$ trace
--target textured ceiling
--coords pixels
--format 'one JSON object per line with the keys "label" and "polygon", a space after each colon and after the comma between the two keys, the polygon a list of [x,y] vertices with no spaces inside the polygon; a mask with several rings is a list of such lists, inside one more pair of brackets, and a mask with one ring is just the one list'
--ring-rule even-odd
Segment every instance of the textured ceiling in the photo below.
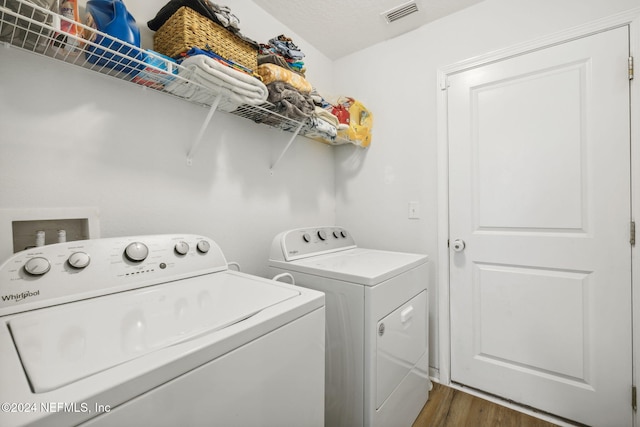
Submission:
{"label": "textured ceiling", "polygon": [[[389,10],[406,3],[407,0],[280,0],[252,0],[258,5],[327,56],[333,60],[415,29],[425,24],[480,2],[483,0],[415,0],[419,11],[392,23],[387,23],[382,14]],[[305,46],[300,46],[303,51]]]}

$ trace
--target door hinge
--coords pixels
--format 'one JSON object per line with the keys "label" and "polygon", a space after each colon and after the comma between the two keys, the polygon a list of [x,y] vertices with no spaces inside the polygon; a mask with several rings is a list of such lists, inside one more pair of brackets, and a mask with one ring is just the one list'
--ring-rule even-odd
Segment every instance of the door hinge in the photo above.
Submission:
{"label": "door hinge", "polygon": [[628,59],[628,76],[629,80],[633,80],[634,78],[634,59],[631,55]]}
{"label": "door hinge", "polygon": [[631,402],[633,411],[637,411],[637,391],[636,386],[632,386],[632,391]]}
{"label": "door hinge", "polygon": [[448,76],[444,76],[440,81],[440,90],[444,91],[448,89],[450,85]]}
{"label": "door hinge", "polygon": [[630,244],[631,246],[635,246],[636,236],[636,226],[635,221],[631,221],[630,226]]}

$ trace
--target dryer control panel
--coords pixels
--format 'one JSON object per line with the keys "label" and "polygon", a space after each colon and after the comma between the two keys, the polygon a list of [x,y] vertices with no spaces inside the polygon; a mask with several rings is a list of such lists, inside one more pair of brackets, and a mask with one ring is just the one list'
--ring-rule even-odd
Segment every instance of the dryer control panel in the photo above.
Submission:
{"label": "dryer control panel", "polygon": [[74,241],[32,248],[15,254],[0,266],[0,316],[29,310],[167,282],[228,269],[227,261],[218,245],[212,240],[203,236],[182,234],[184,235],[163,235],[141,236]]}
{"label": "dryer control panel", "polygon": [[270,259],[272,260],[291,261],[312,256],[355,248],[356,246],[354,239],[346,229],[336,226],[327,226],[323,227],[303,228],[286,231],[276,236],[272,244]]}

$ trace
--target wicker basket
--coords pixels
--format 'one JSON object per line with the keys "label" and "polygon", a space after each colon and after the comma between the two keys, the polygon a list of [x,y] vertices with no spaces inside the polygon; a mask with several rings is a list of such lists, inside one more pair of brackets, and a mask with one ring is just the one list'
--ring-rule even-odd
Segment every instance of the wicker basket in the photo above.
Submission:
{"label": "wicker basket", "polygon": [[254,71],[257,67],[257,47],[248,42],[190,8],[183,6],[176,11],[157,31],[154,36],[154,50],[168,56],[176,58],[193,47],[210,50],[222,57]]}

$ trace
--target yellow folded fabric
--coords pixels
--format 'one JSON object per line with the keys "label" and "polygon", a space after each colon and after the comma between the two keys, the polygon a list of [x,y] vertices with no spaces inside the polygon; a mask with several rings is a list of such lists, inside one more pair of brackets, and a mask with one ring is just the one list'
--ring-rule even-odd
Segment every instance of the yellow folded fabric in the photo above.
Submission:
{"label": "yellow folded fabric", "polygon": [[258,66],[257,74],[261,76],[263,83],[266,85],[275,81],[282,81],[289,84],[302,93],[310,93],[312,90],[312,85],[303,77],[291,71],[277,65],[270,63],[265,63]]}

